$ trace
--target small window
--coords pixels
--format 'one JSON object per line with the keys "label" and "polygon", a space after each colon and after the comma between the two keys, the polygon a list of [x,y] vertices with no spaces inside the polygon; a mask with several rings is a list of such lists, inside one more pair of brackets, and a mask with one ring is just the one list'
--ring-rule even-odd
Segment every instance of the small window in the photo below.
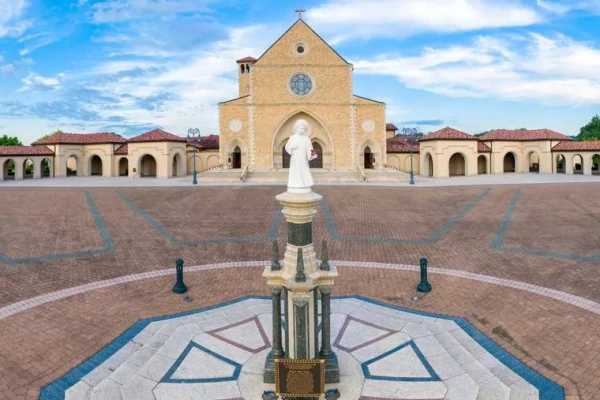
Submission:
{"label": "small window", "polygon": [[245,65],[243,64],[240,65],[241,73],[244,73],[245,71]]}
{"label": "small window", "polygon": [[297,48],[297,52],[301,54],[304,53],[304,46],[300,45]]}
{"label": "small window", "polygon": [[248,64],[246,64],[246,72],[249,73],[250,71],[250,65]]}

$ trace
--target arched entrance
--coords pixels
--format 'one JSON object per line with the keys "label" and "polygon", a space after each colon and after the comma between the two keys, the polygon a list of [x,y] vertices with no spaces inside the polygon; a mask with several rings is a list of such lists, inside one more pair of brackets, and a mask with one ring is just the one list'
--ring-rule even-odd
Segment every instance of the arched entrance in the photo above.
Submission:
{"label": "arched entrance", "polygon": [[76,176],[78,175],[78,160],[76,156],[71,155],[67,158],[66,165],[66,175],[67,177]]}
{"label": "arched entrance", "polygon": [[318,155],[318,158],[309,163],[311,168],[333,168],[333,156],[332,151],[333,149],[331,136],[323,124],[315,117],[307,112],[301,111],[288,116],[282,122],[277,129],[272,141],[272,152],[273,156],[272,161],[274,169],[289,168],[289,154],[285,151],[284,147],[287,141],[292,134],[295,123],[300,119],[306,120],[309,124],[309,128],[306,134],[311,140],[313,148]]}
{"label": "arched entrance", "polygon": [[533,151],[528,154],[528,158],[529,172],[532,173],[539,173],[539,155],[534,151]]}
{"label": "arched entrance", "polygon": [[23,179],[32,179],[34,175],[34,164],[32,160],[30,159],[26,159],[23,163]]}
{"label": "arched entrance", "polygon": [[141,177],[157,177],[157,167],[155,158],[148,154],[143,156],[140,160],[139,169],[139,173]]}
{"label": "arched entrance", "polygon": [[515,156],[512,152],[508,152],[504,157],[503,162],[503,172],[506,173],[514,173],[516,170],[516,160]]}
{"label": "arched entrance", "polygon": [[478,156],[478,174],[487,174],[487,159],[485,155],[482,155]]}
{"label": "arched entrance", "polygon": [[181,155],[178,153],[173,156],[172,167],[172,175],[175,177],[184,175],[180,169],[183,169],[184,165],[183,164]]}
{"label": "arched entrance", "polygon": [[312,168],[323,168],[323,151],[322,146],[318,143],[313,141],[312,143],[313,149],[317,154],[317,158],[313,160],[309,161],[309,167]]}
{"label": "arched entrance", "polygon": [[91,164],[89,166],[90,176],[102,176],[103,174],[103,166],[102,159],[97,155],[93,155],[90,159],[89,163]]}
{"label": "arched entrance", "polygon": [[600,175],[600,154],[594,154],[592,157],[592,175]]}
{"label": "arched entrance", "polygon": [[434,168],[433,159],[430,153],[427,153],[425,156],[424,170],[422,175],[425,176],[433,177],[434,175]]}
{"label": "arched entrance", "polygon": [[3,179],[6,180],[14,180],[15,178],[16,170],[16,166],[14,160],[10,159],[9,159],[4,162],[3,167]]}
{"label": "arched entrance", "polygon": [[581,155],[577,154],[578,155],[573,156],[573,174],[583,174],[583,170],[584,166],[583,159]]}
{"label": "arched entrance", "polygon": [[128,176],[128,160],[126,157],[122,157],[119,161],[119,165],[118,169],[119,173],[119,176]]}
{"label": "arched entrance", "polygon": [[566,167],[565,158],[564,156],[559,154],[556,158],[556,173],[565,173],[566,171]]}
{"label": "arched entrance", "polygon": [[47,178],[52,176],[51,171],[51,167],[50,160],[46,158],[45,158],[41,161],[40,165],[41,171],[41,178]]}
{"label": "arched entrance", "polygon": [[242,155],[241,150],[239,146],[236,146],[232,154],[232,168],[235,169],[241,169],[242,165]]}
{"label": "arched entrance", "polygon": [[373,154],[369,146],[366,146],[363,153],[364,161],[364,166],[363,164],[364,169],[373,169]]}
{"label": "arched entrance", "polygon": [[455,153],[450,157],[449,162],[449,176],[466,176],[466,162],[464,156],[460,153]]}

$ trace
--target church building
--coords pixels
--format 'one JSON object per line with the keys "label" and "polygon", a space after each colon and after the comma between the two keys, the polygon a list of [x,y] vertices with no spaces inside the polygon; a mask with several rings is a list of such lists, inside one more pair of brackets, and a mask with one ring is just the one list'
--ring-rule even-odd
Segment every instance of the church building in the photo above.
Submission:
{"label": "church building", "polygon": [[219,103],[219,131],[221,163],[227,168],[246,168],[256,171],[270,171],[289,167],[289,155],[283,150],[297,119],[305,119],[311,125],[308,134],[319,157],[311,163],[311,167],[332,170],[356,170],[358,165],[362,168],[379,168],[386,163],[386,140],[385,103],[353,94],[353,67],[314,31],[300,17],[281,37],[258,58],[248,57],[238,60],[239,97]]}

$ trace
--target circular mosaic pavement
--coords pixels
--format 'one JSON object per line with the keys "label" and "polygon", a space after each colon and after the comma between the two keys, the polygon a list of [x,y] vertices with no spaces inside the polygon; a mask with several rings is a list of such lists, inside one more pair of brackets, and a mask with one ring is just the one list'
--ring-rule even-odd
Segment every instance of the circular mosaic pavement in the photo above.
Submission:
{"label": "circular mosaic pavement", "polygon": [[[327,386],[339,388],[344,400],[443,399],[467,400],[471,399],[544,400],[564,399],[563,389],[524,365],[482,334],[465,320],[415,311],[385,304],[359,296],[332,299],[332,339],[341,369],[341,383]],[[139,321],[108,346],[58,380],[45,387],[39,397],[43,400],[66,399],[145,399],[260,400],[262,392],[273,387],[262,383],[262,369],[271,345],[272,308],[270,298],[246,297],[223,304],[191,312]]]}

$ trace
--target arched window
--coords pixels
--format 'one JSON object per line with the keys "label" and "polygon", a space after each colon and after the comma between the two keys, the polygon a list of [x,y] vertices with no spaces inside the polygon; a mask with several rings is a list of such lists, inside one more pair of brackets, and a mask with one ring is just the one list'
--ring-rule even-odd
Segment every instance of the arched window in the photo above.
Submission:
{"label": "arched window", "polygon": [[246,72],[249,73],[250,71],[250,65],[248,64],[246,64]]}
{"label": "arched window", "polygon": [[245,71],[245,66],[244,64],[240,64],[241,73],[244,73]]}

